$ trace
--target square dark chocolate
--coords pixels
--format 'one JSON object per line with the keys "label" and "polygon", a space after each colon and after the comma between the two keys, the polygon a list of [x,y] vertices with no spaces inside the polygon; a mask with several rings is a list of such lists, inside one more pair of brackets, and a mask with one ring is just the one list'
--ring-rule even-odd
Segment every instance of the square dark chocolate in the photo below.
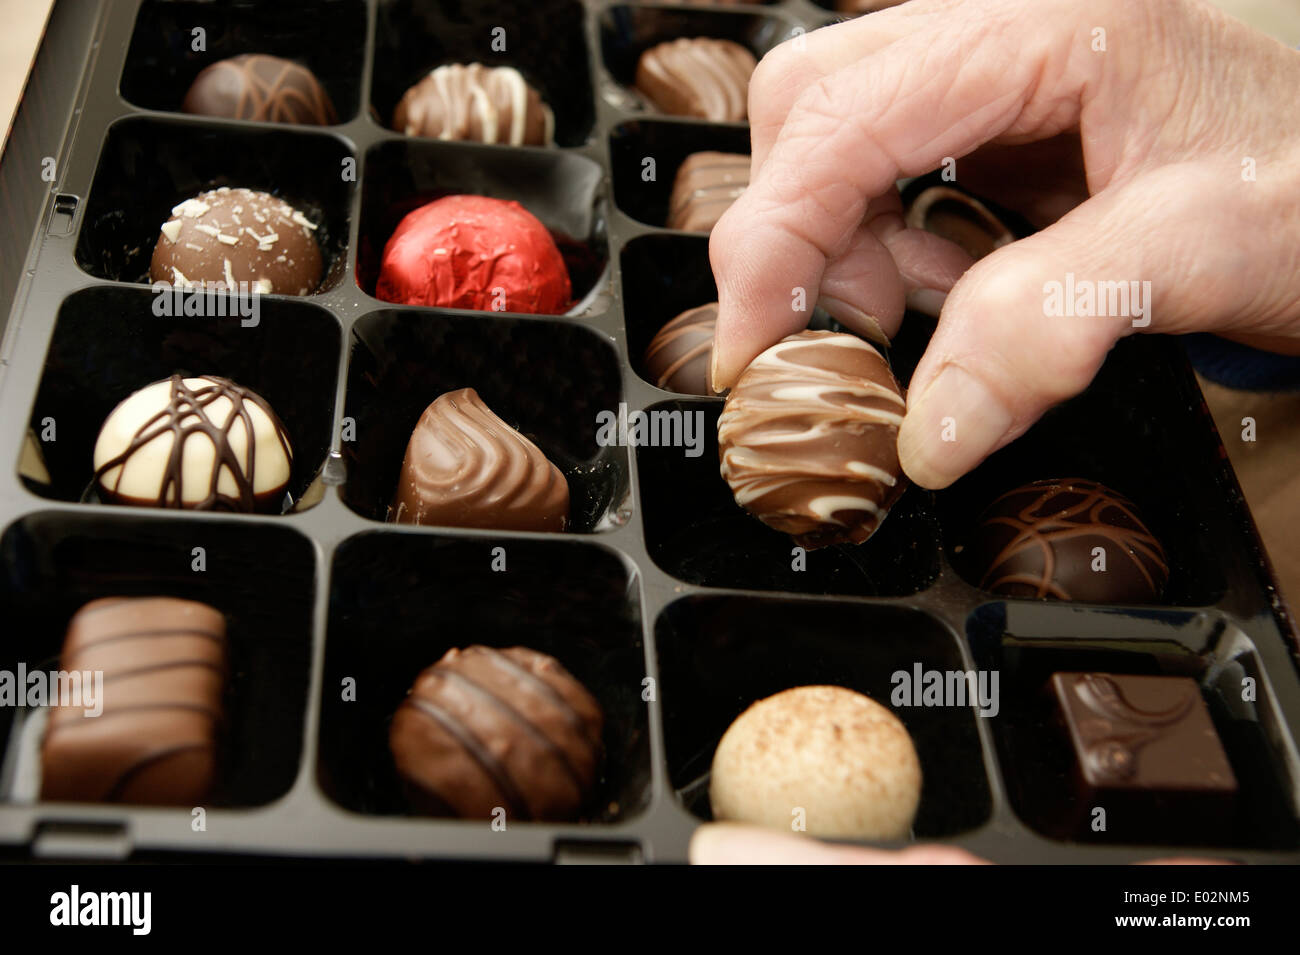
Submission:
{"label": "square dark chocolate", "polygon": [[1196,680],[1184,677],[1081,673],[1054,673],[1049,687],[1073,750],[1076,786],[1083,801],[1107,810],[1107,831],[1138,839],[1169,826],[1193,826],[1209,822],[1208,815],[1227,808],[1239,787]]}

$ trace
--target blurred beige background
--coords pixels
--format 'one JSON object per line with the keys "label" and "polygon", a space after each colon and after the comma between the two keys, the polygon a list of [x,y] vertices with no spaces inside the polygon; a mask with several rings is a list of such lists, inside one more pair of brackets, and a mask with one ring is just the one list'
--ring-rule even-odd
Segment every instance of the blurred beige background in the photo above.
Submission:
{"label": "blurred beige background", "polygon": [[[1280,396],[1233,392],[1203,383],[1209,402],[1284,589],[1300,609],[1300,536],[1290,530],[1300,525],[1300,436],[1300,393]],[[0,146],[7,138],[12,118],[54,0],[0,0]],[[1210,0],[1218,6],[1293,47],[1300,46],[1300,0]],[[1252,445],[1239,441],[1241,418],[1248,415],[1257,418],[1260,440]],[[61,0],[92,15],[100,0]]]}

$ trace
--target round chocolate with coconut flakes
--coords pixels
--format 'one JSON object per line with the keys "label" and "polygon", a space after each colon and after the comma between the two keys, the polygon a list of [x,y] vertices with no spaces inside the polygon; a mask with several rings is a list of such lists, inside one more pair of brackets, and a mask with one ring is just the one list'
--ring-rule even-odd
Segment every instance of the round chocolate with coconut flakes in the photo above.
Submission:
{"label": "round chocolate with coconut flakes", "polygon": [[792,535],[798,544],[810,549],[836,543],[861,543],[873,534],[906,485],[898,458],[897,437],[906,405],[901,390],[883,357],[868,343],[851,335],[822,331],[806,331],[787,337],[758,356],[740,376],[730,393],[718,422],[721,471],[739,504],[771,527]]}
{"label": "round chocolate with coconut flakes", "polygon": [[320,285],[324,262],[315,234],[317,225],[288,203],[267,193],[241,188],[222,187],[202,193],[173,207],[172,216],[162,225],[151,263],[150,281],[186,288],[199,288],[294,295],[308,295]]}

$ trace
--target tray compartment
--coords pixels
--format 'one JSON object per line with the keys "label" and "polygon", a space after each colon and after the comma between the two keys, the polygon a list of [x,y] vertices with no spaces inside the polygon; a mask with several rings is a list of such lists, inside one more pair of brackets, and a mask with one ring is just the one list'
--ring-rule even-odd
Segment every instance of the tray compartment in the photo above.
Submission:
{"label": "tray compartment", "polygon": [[[584,26],[584,7],[578,0],[543,0],[522,4],[500,0],[382,0],[379,4],[371,100],[371,117],[387,129],[401,96],[435,67],[455,63],[514,67],[536,88],[554,113],[556,145],[567,147],[583,145],[592,134],[595,118]],[[504,31],[505,50],[494,49],[498,28]]]}
{"label": "tray compartment", "polygon": [[[1300,846],[1300,772],[1292,747],[1287,747],[1274,690],[1257,648],[1241,629],[1214,614],[1172,610],[1152,610],[1139,613],[1010,601],[982,605],[967,618],[967,633],[978,666],[1001,672],[1002,713],[991,723],[1012,807],[1027,824],[1052,839],[1091,844],[1201,845],[1221,848],[1293,850]],[[1092,801],[1081,798],[1070,784],[1072,753],[1044,687],[1054,671],[1183,676],[1197,680],[1240,789],[1232,812],[1178,831],[1159,815],[1135,818],[1109,812],[1106,832],[1095,832],[1090,828]],[[1256,701],[1243,702],[1243,678],[1255,679]]]}
{"label": "tray compartment", "polygon": [[344,180],[344,161],[354,159],[347,142],[332,135],[274,124],[236,123],[214,120],[181,120],[129,117],[109,127],[86,205],[75,252],[77,265],[94,277],[115,281],[148,284],[150,261],[161,230],[173,206],[206,190],[223,186],[252,188],[283,198],[318,226],[314,234],[322,251],[323,279],[315,295],[336,288],[344,278],[352,183]]}
{"label": "tray compartment", "polygon": [[533,440],[565,475],[570,487],[570,531],[589,534],[625,524],[631,512],[627,448],[597,446],[597,413],[619,408],[621,387],[616,352],[597,335],[574,323],[533,319],[486,318],[461,312],[432,313],[428,310],[392,309],[368,314],[354,325],[345,415],[355,422],[356,440],[342,443],[350,477],[342,492],[344,502],[363,517],[385,521],[412,429],[427,406],[442,393],[472,386],[498,416]]}
{"label": "tray compartment", "polygon": [[1175,606],[1208,606],[1223,596],[1225,554],[1215,542],[1225,536],[1217,521],[1230,490],[1216,486],[1223,448],[1205,432],[1199,395],[1193,395],[1179,370],[1177,345],[1140,336],[1118,343],[1088,391],[1051,410],[1024,435],[937,496],[948,556],[955,569],[973,586],[978,586],[984,569],[972,566],[972,540],[981,511],[1001,494],[1037,479],[1079,477],[1097,481],[1131,498],[1153,534],[1163,543],[1171,572],[1162,603]]}
{"label": "tray compartment", "polygon": [[868,596],[905,596],[926,589],[939,575],[939,531],[929,511],[928,495],[914,487],[907,490],[872,537],[862,545],[839,545],[806,551],[806,569],[796,571],[793,539],[768,527],[739,507],[719,471],[716,427],[722,404],[714,400],[664,402],[649,410],[703,414],[704,447],[701,456],[690,458],[681,447],[637,447],[637,462],[648,552],[655,563],[672,576],[697,585],[799,593]]}
{"label": "tray compartment", "polygon": [[888,708],[907,726],[922,764],[923,790],[914,830],[917,839],[941,838],[982,826],[990,816],[992,803],[986,780],[974,709],[967,707],[892,707],[890,701],[895,671],[911,673],[918,662],[924,669],[963,670],[958,639],[934,617],[912,609],[854,603],[701,596],[676,601],[660,614],[655,631],[661,681],[666,756],[672,785],[686,809],[702,819],[711,819],[707,793],[709,768],[718,742],[730,723],[751,704],[790,687],[833,683],[861,692]]}
{"label": "tray compartment", "polygon": [[[200,71],[219,60],[246,53],[262,53],[300,62],[310,68],[329,95],[342,124],[356,115],[359,104],[367,19],[365,0],[279,0],[270,4],[239,0],[225,4],[179,0],[145,0],[137,18],[119,88],[123,98],[142,108],[179,112],[186,92]],[[203,29],[205,50],[194,51],[194,29]]]}
{"label": "tray compartment", "polygon": [[[308,304],[270,296],[261,298],[259,324],[245,328],[239,315],[218,318],[160,317],[153,315],[154,292],[100,285],[70,295],[59,310],[38,391],[30,416],[31,427],[39,436],[46,418],[53,418],[56,440],[40,445],[51,479],[49,486],[25,479],[28,489],[42,497],[78,502],[93,480],[93,449],[103,422],[117,404],[138,389],[176,373],[221,375],[264,397],[283,422],[295,453],[288,491],[298,500],[323,463],[330,445],[341,342],[340,324],[329,312]],[[19,448],[10,449],[16,462]]]}
{"label": "tray compartment", "polygon": [[[647,119],[624,123],[615,128],[610,135],[611,176],[616,205],[625,213],[643,224],[666,228],[672,190],[679,167],[690,154],[703,151],[713,151],[747,155],[751,151],[748,130],[732,125],[712,126],[680,122]],[[655,162],[655,178],[650,181],[643,180],[643,160],[652,157]]]}
{"label": "tray compartment", "polygon": [[465,193],[517,201],[545,225],[557,242],[569,272],[575,304],[570,313],[582,314],[591,307],[592,292],[605,281],[608,259],[605,212],[600,193],[604,174],[600,166],[581,156],[540,149],[505,149],[489,146],[412,138],[385,142],[368,152],[363,180],[361,219],[357,255],[357,282],[368,295],[374,295],[385,245],[404,215],[442,196]]}
{"label": "tray compartment", "polygon": [[772,48],[792,35],[793,25],[773,13],[746,12],[698,6],[658,6],[618,4],[610,6],[599,14],[598,25],[604,68],[615,82],[626,88],[620,97],[620,105],[638,106],[642,99],[634,90],[636,68],[640,55],[647,49],[659,43],[683,37],[709,37],[730,40],[748,48],[758,60]]}
{"label": "tray compartment", "polygon": [[[480,644],[497,647],[526,646],[555,657],[598,698],[605,713],[605,762],[589,822],[625,822],[650,803],[651,777],[646,705],[641,699],[645,665],[635,573],[615,552],[587,544],[546,542],[506,537],[467,539],[377,531],[351,537],[338,548],[333,565],[321,717],[318,780],[328,797],[355,813],[397,815],[410,813],[387,743],[388,724],[418,674],[452,648]],[[356,680],[356,702],[342,702],[340,686],[348,676]],[[506,572],[491,571],[493,547],[505,547]]]}
{"label": "tray compartment", "polygon": [[[0,599],[9,623],[0,644],[0,667],[12,671],[20,660],[30,669],[56,668],[68,621],[81,606],[96,598],[112,596],[173,596],[206,602],[226,614],[230,654],[222,771],[208,806],[253,807],[271,803],[289,791],[299,771],[310,671],[316,566],[313,542],[292,529],[256,521],[209,520],[184,523],[165,518],[49,511],[30,515],[9,526],[0,540]],[[15,748],[29,712],[0,706],[0,753],[4,754],[0,800],[12,801],[15,789],[29,788],[40,765],[22,765]],[[194,547],[205,549],[206,571],[192,570]]]}

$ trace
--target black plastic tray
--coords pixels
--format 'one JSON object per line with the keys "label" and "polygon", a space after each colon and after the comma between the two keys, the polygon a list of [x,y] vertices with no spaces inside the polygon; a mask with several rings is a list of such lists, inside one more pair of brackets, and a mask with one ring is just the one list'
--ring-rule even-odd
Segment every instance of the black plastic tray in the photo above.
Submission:
{"label": "black plastic tray", "polygon": [[[1214,427],[1178,345],[1156,337],[1122,342],[1092,387],[947,492],[910,491],[866,545],[812,552],[805,571],[791,569],[791,542],[738,511],[718,475],[715,438],[698,459],[671,448],[598,448],[597,411],[681,406],[715,421],[722,402],[668,394],[643,378],[640,358],[653,331],[679,311],[715,297],[705,237],[661,228],[673,170],[687,151],[746,148],[746,127],[660,117],[643,108],[627,86],[641,48],[681,34],[733,37],[761,53],[796,30],[820,27],[834,14],[805,0],[730,8],[566,0],[515,3],[456,0],[323,0],[305,17],[291,3],[58,2],[0,170],[0,316],[7,316],[0,356],[0,668],[51,663],[74,609],[98,595],[169,593],[206,600],[228,614],[233,646],[230,763],[198,833],[189,810],[33,802],[31,769],[41,713],[0,708],[0,848],[19,857],[297,856],[683,862],[691,830],[707,816],[707,768],[720,734],[750,702],[794,684],[840,682],[886,701],[895,669],[996,667],[1002,675],[1002,714],[983,720],[971,709],[898,709],[917,744],[926,780],[915,838],[946,840],[999,862],[1102,863],[1204,851],[1255,862],[1300,861],[1300,686],[1295,635]],[[607,763],[591,818],[569,825],[453,821],[408,815],[384,745],[385,724],[417,673],[450,647],[477,643],[530,646],[556,655],[595,691],[608,713]],[[1251,794],[1235,819],[1209,819],[1174,843],[1144,845],[1056,832],[1042,809],[1062,775],[1035,689],[1054,668],[1185,674],[1199,679],[1237,774]],[[298,451],[292,491],[323,475],[324,499],[286,517],[222,516],[82,504],[97,426],[127,392],[176,370],[225,374],[263,394],[285,419]],[[1172,556],[1166,601],[1138,608],[1000,600],[980,591],[961,558],[974,514],[995,495],[1024,480],[1076,474],[1096,478],[1133,496]],[[563,236],[580,302],[567,316],[535,317],[397,307],[371,297],[380,248],[399,215],[427,197],[455,190],[518,198]],[[172,203],[220,181],[278,190],[316,214],[330,267],[321,292],[304,298],[267,297],[256,329],[233,320],[153,317],[144,257]],[[470,384],[565,469],[574,494],[573,532],[559,535],[421,528],[382,523],[406,439],[422,408],[440,392]],[[403,88],[442,59],[521,66],[556,109],[557,149],[513,149],[406,138],[382,126]],[[220,121],[175,112],[188,79],[210,60],[248,49],[304,58],[328,86],[342,122],[326,130]],[[52,482],[37,487],[16,472],[25,433],[52,417],[58,439],[42,446]],[[932,326],[911,316],[890,357],[905,381]],[[1257,702],[1233,702],[1243,675],[1258,680]],[[490,52],[491,27],[506,27],[507,53]],[[194,26],[207,30],[207,54],[189,52]],[[658,181],[640,180],[643,157],[657,157]],[[508,571],[491,570],[492,548],[506,548]],[[193,548],[205,548],[207,570],[192,571]],[[357,702],[342,701],[344,679],[356,680]]]}

